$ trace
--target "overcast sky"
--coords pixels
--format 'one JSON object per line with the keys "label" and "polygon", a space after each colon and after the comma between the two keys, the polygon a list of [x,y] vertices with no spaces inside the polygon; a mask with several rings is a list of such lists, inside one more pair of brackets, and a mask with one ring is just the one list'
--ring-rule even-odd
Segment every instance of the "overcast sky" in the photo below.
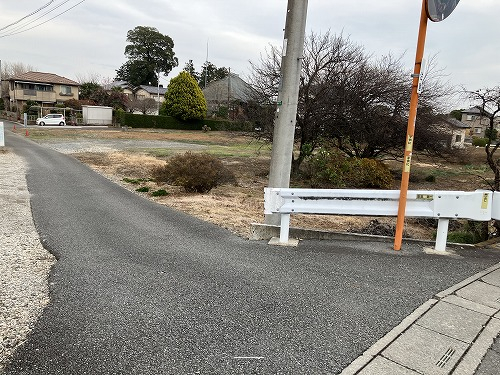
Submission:
{"label": "overcast sky", "polygon": [[[1,0],[0,6],[0,59],[4,62],[21,62],[32,65],[37,71],[54,73],[75,80],[97,74],[104,79],[113,79],[116,71],[126,60],[124,54],[127,31],[137,26],[150,26],[171,37],[175,44],[174,51],[179,60],[179,67],[161,81],[166,85],[191,58],[198,71],[206,58],[208,43],[208,59],[218,67],[225,66],[244,78],[249,74],[249,60],[256,61],[269,44],[282,45],[287,0],[107,0],[55,0],[45,9],[15,25],[5,28],[50,2],[49,0]],[[461,0],[454,13],[441,23],[429,23],[425,56],[438,54],[439,67],[444,68],[450,82],[455,85],[463,85],[469,90],[500,85],[500,44],[499,40],[500,0]],[[404,60],[409,69],[413,68],[421,4],[421,0],[309,0],[307,31],[342,33],[374,55],[392,54],[397,55],[405,54]],[[13,35],[8,34],[35,26],[70,8],[74,7],[58,17],[28,31]],[[58,5],[56,10],[36,20],[39,16]]]}

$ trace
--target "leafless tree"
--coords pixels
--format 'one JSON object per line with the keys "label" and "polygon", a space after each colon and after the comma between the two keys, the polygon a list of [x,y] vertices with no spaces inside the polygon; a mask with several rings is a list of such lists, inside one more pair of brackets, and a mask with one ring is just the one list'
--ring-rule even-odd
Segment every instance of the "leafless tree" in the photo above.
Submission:
{"label": "leafless tree", "polygon": [[76,81],[81,84],[87,83],[91,83],[98,84],[102,85],[102,80],[100,74],[95,72],[90,72],[86,73],[80,73],[76,74]]}
{"label": "leafless tree", "polygon": [[[365,52],[363,47],[354,43],[342,35],[334,35],[329,32],[323,34],[312,33],[306,38],[300,82],[299,101],[297,119],[296,138],[301,152],[293,159],[293,170],[297,170],[303,160],[316,148],[326,143],[337,148],[348,156],[357,157],[373,157],[390,154],[399,155],[404,144],[411,89],[410,71],[404,68],[400,58],[389,55],[377,59]],[[258,99],[254,100],[262,105],[275,105],[280,78],[281,50],[276,47],[270,47],[257,63],[251,63],[252,72],[250,80]],[[443,147],[442,136],[438,136],[436,127],[432,126],[440,109],[440,100],[447,91],[445,85],[432,74],[428,74],[426,78],[428,85],[426,91],[421,94],[421,114],[418,118],[420,142],[421,147]],[[273,123],[269,123],[263,128],[271,134]]]}
{"label": "leafless tree", "polygon": [[2,62],[2,79],[4,79],[16,76],[30,71],[34,71],[36,69],[32,66],[21,62]]}
{"label": "leafless tree", "polygon": [[143,114],[151,114],[156,113],[158,106],[157,102],[154,99],[150,98],[141,99],[135,98],[130,101],[128,107],[131,112],[137,111],[142,113]]}
{"label": "leafless tree", "polygon": [[4,97],[8,96],[8,83],[6,80],[10,78],[30,71],[34,71],[36,69],[32,66],[21,62],[6,62],[2,61],[1,69],[1,73],[2,83],[0,93],[0,97],[4,98]]}
{"label": "leafless tree", "polygon": [[485,149],[487,163],[494,174],[494,183],[492,187],[495,191],[500,191],[500,159],[495,154],[500,146],[500,141],[492,139],[493,137],[496,122],[500,113],[500,86],[497,86],[491,89],[487,88],[475,91],[466,91],[465,94],[476,106],[480,112],[480,117],[488,119],[488,127],[489,131],[486,132],[487,138],[487,143]]}

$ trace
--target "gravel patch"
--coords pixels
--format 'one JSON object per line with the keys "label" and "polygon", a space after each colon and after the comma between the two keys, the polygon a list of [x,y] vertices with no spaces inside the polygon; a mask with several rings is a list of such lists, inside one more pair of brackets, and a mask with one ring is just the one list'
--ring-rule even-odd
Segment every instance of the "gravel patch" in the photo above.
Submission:
{"label": "gravel patch", "polygon": [[100,140],[96,139],[90,140],[79,139],[74,141],[62,140],[39,140],[35,139],[34,141],[38,143],[62,153],[67,154],[78,152],[110,152],[122,150],[136,150],[159,149],[183,149],[202,150],[207,149],[207,145],[201,145],[189,143],[166,141],[142,140],[122,140],[118,139],[112,140]]}
{"label": "gravel patch", "polygon": [[9,357],[19,345],[23,343],[36,321],[49,301],[48,276],[51,267],[56,260],[41,244],[32,219],[29,194],[25,177],[26,167],[22,158],[14,154],[0,150],[0,374]]}

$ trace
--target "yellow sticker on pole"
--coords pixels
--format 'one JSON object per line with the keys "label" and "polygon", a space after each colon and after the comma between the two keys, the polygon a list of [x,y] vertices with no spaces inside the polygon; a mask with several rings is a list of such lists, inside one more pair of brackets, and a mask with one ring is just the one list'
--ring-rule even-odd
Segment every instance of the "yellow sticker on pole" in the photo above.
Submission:
{"label": "yellow sticker on pole", "polygon": [[405,159],[404,170],[404,172],[410,172],[411,162],[411,154],[409,155],[407,155]]}
{"label": "yellow sticker on pole", "polygon": [[412,135],[408,135],[406,146],[406,151],[410,151],[411,153],[413,146],[413,137]]}
{"label": "yellow sticker on pole", "polygon": [[487,209],[488,207],[489,194],[487,193],[483,193],[482,201],[481,205],[481,209]]}

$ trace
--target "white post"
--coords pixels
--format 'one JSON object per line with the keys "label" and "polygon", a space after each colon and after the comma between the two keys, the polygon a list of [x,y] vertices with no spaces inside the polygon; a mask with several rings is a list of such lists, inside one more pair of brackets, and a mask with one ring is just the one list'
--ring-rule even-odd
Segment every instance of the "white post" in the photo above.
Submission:
{"label": "white post", "polygon": [[280,238],[279,242],[282,243],[288,243],[289,237],[289,236],[290,214],[281,214],[280,231]]}
{"label": "white post", "polygon": [[0,122],[0,147],[4,147],[5,146],[4,129],[4,123],[2,122]]}
{"label": "white post", "polygon": [[445,251],[446,249],[447,235],[448,233],[449,219],[439,219],[438,222],[437,234],[436,239],[435,250],[438,251]]}

